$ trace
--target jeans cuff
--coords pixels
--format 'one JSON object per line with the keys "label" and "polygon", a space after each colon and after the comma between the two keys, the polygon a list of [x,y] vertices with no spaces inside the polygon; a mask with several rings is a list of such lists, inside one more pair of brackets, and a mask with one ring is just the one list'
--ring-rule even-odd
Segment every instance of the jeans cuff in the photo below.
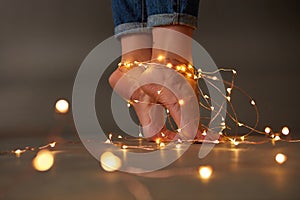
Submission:
{"label": "jeans cuff", "polygon": [[127,34],[138,33],[151,33],[151,29],[146,27],[147,25],[147,23],[132,22],[130,23],[124,23],[119,25],[115,27],[114,31],[115,35],[115,37],[119,39],[122,36]]}
{"label": "jeans cuff", "polygon": [[160,26],[169,25],[176,25],[176,24],[189,26],[190,27],[194,29],[198,28],[197,27],[197,17],[191,15],[180,13],[171,13],[167,14],[157,14],[149,16],[148,15],[147,23],[148,27]]}

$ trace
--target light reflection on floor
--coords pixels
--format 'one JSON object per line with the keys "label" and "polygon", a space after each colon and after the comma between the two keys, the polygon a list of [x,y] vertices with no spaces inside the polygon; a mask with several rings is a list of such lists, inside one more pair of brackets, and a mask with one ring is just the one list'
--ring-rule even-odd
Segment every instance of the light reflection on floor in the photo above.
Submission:
{"label": "light reflection on floor", "polygon": [[[209,155],[200,160],[197,156],[201,144],[194,144],[179,160],[162,170],[147,174],[133,175],[121,172],[105,172],[101,167],[98,161],[93,158],[80,143],[64,145],[57,145],[54,156],[55,160],[53,167],[47,172],[36,172],[32,166],[32,159],[37,155],[31,151],[18,157],[11,155],[0,155],[0,199],[84,199],[167,199],[283,199],[300,199],[298,190],[300,181],[299,168],[299,157],[300,144],[279,142],[273,147],[271,143],[259,145],[240,145],[236,147],[226,144],[218,144]],[[20,144],[24,143],[33,145],[42,144],[41,140],[34,138],[25,139],[7,139],[0,142],[1,150],[16,142]],[[206,180],[200,178],[199,171],[199,166],[208,166],[212,168],[212,173]],[[278,164],[275,160],[276,153],[283,153],[289,158],[284,164]],[[179,151],[175,148],[171,149],[165,148],[162,152],[162,157],[170,151]],[[126,154],[127,149],[121,150]]]}

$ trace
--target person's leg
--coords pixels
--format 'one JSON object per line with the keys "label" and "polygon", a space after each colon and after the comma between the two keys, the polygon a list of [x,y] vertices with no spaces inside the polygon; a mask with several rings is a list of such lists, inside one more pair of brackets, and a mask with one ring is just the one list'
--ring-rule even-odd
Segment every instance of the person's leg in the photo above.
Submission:
{"label": "person's leg", "polygon": [[[153,37],[152,60],[165,64],[170,63],[174,65],[181,64],[192,64],[192,38],[193,32],[197,26],[197,20],[199,5],[199,0],[186,0],[182,1],[176,0],[170,1],[146,0],[148,19],[148,26],[153,27],[152,31]],[[158,96],[153,90],[153,88],[149,89],[147,87],[143,89],[151,96],[156,95],[158,100],[169,110],[174,120],[179,128],[181,119],[179,100],[173,95],[170,92],[166,91]],[[197,83],[194,79],[187,78],[188,81],[194,89],[198,96]],[[156,89],[160,89],[158,85]]]}

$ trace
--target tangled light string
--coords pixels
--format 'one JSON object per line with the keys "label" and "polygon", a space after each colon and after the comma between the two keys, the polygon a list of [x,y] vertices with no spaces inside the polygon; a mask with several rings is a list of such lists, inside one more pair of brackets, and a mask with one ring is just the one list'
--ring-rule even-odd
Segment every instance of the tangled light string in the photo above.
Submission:
{"label": "tangled light string", "polygon": [[[135,67],[142,67],[146,68],[151,67],[155,67],[155,65],[164,66],[173,69],[189,80],[193,80],[197,82],[197,87],[199,95],[199,106],[213,113],[213,118],[201,116],[201,121],[206,120],[212,121],[219,117],[221,117],[222,121],[218,127],[207,128],[210,126],[201,123],[202,129],[202,135],[205,136],[212,132],[217,128],[221,128],[219,141],[208,141],[201,139],[193,139],[195,143],[207,142],[224,143],[229,142],[233,145],[236,146],[243,143],[248,144],[259,144],[266,143],[271,141],[274,145],[276,141],[299,142],[300,140],[294,140],[287,137],[289,134],[289,128],[285,126],[279,131],[275,132],[270,127],[266,127],[264,131],[261,131],[257,129],[259,118],[258,108],[255,101],[247,92],[235,85],[235,80],[237,75],[237,71],[233,69],[229,69],[221,68],[215,71],[209,72],[205,72],[200,69],[197,70],[192,64],[183,64],[178,62],[177,60],[166,58],[161,55],[155,59],[144,62],[137,62],[139,61],[119,63],[118,65],[121,70],[127,71]],[[247,97],[250,104],[254,109],[256,117],[254,125],[250,125],[240,120],[233,104],[231,101],[231,95],[234,90],[238,91],[246,97]],[[199,80],[203,80],[217,91],[226,101],[229,106],[229,111],[226,110],[227,119],[234,123],[236,131],[234,135],[228,133],[228,130],[234,130],[225,121],[225,116],[221,116],[221,110],[224,109],[224,105],[220,105],[206,94],[202,90],[199,85]],[[220,72],[228,72],[232,74],[231,81],[220,80],[215,74]],[[267,138],[260,141],[250,141],[248,136],[254,133],[265,135]],[[133,100],[126,100],[128,108],[137,103],[158,104],[160,103],[155,103],[143,102],[134,98]],[[225,96],[216,86],[215,82],[223,82],[227,87]],[[164,139],[165,135],[162,131],[160,134],[161,137],[156,140],[156,144],[162,144],[158,147],[164,147]],[[241,134],[238,130],[239,127],[244,127],[249,131]],[[176,129],[171,125],[172,131],[176,132],[180,135],[181,129],[180,127]],[[170,113],[166,108],[167,118],[169,122],[171,121],[171,117]],[[185,103],[184,99],[179,99],[177,103],[181,106]],[[161,90],[157,90],[157,94],[160,96]],[[212,102],[217,106],[218,107],[212,107]],[[185,142],[179,139],[178,143]],[[138,136],[143,136],[140,132]],[[179,64],[172,64],[177,63]]]}
{"label": "tangled light string", "polygon": [[[300,142],[300,139],[293,139],[289,136],[290,132],[289,128],[285,126],[279,131],[274,131],[268,126],[262,131],[257,129],[259,118],[259,112],[255,100],[242,89],[235,85],[235,79],[237,75],[237,70],[221,68],[212,72],[205,72],[200,69],[196,70],[192,64],[181,64],[179,61],[170,59],[160,56],[155,59],[145,62],[140,62],[136,61],[132,62],[119,63],[119,68],[127,71],[135,67],[142,67],[146,68],[149,66],[163,66],[173,69],[189,80],[194,80],[197,84],[199,99],[199,106],[202,108],[215,114],[213,119],[209,117],[201,117],[201,121],[207,120],[210,121],[214,120],[217,116],[221,115],[220,110],[224,109],[224,105],[220,105],[202,91],[198,81],[203,80],[221,94],[228,104],[230,111],[226,111],[227,119],[234,123],[236,132],[233,136],[226,131],[234,129],[225,122],[225,116],[220,116],[223,122],[217,127],[207,128],[210,126],[202,123],[203,130],[201,134],[205,136],[217,128],[221,128],[219,140],[207,141],[200,139],[195,139],[191,142],[197,143],[208,142],[217,143],[230,143],[234,147],[240,144],[261,144],[271,142],[274,146],[276,141],[295,142]],[[108,138],[105,143],[118,146],[123,150],[129,149],[136,150],[152,151],[167,148],[164,142],[171,142],[164,139],[167,137],[162,131],[160,137],[155,140],[155,143],[149,143],[142,138],[141,125],[139,127],[139,138],[134,139],[112,133],[108,133]],[[235,89],[248,98],[248,101],[255,111],[256,117],[254,125],[250,125],[240,120],[231,101],[232,93]],[[24,148],[18,148],[14,150],[0,151],[0,156],[12,154],[18,157],[27,152],[37,152],[37,157],[42,151],[49,150],[54,150],[59,142],[53,141],[47,144],[36,147],[28,146]],[[69,110],[69,104],[67,100],[63,99],[59,99],[55,105],[55,111],[60,114],[66,114]],[[112,154],[107,154],[101,161],[101,165],[107,161],[108,163],[116,162],[114,167],[109,166],[111,171],[117,170],[118,159]],[[219,72],[231,73],[232,79],[229,81],[220,80],[214,75]],[[169,111],[166,109],[167,118],[173,131],[180,135],[182,127],[174,127],[171,122],[172,118]],[[211,168],[199,168],[199,176],[208,177],[213,173]],[[168,149],[180,150],[185,141],[184,139],[179,139]],[[225,95],[214,85],[216,81],[221,81],[227,86]],[[280,153],[275,156],[275,161],[280,164],[284,163],[287,159],[286,155]],[[249,135],[256,133],[266,136],[263,139],[251,141]],[[149,103],[134,99],[126,101],[128,108],[137,103]],[[248,132],[239,135],[238,127],[248,128]],[[67,142],[61,142],[61,145],[75,144],[74,140]],[[181,107],[186,103],[183,99],[179,99],[178,103]],[[42,154],[40,159],[46,159],[51,160],[51,157],[48,158]],[[161,95],[161,90],[157,90],[157,94]],[[213,108],[212,102],[218,106]],[[37,164],[39,160],[36,158],[34,160]],[[46,152],[47,156],[50,153]],[[40,172],[39,168],[35,167]]]}

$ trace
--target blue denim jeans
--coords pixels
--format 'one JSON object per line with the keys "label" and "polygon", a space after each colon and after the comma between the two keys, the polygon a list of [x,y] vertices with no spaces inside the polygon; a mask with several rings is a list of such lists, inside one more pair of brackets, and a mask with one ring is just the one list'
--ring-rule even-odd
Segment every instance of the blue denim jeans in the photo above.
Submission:
{"label": "blue denim jeans", "polygon": [[158,26],[173,25],[177,24],[184,25],[191,27],[195,29],[197,26],[197,21],[199,6],[199,0],[112,0],[112,7],[114,23],[115,29],[114,30],[116,38],[129,33],[146,32],[150,30],[145,27],[153,27]]}

